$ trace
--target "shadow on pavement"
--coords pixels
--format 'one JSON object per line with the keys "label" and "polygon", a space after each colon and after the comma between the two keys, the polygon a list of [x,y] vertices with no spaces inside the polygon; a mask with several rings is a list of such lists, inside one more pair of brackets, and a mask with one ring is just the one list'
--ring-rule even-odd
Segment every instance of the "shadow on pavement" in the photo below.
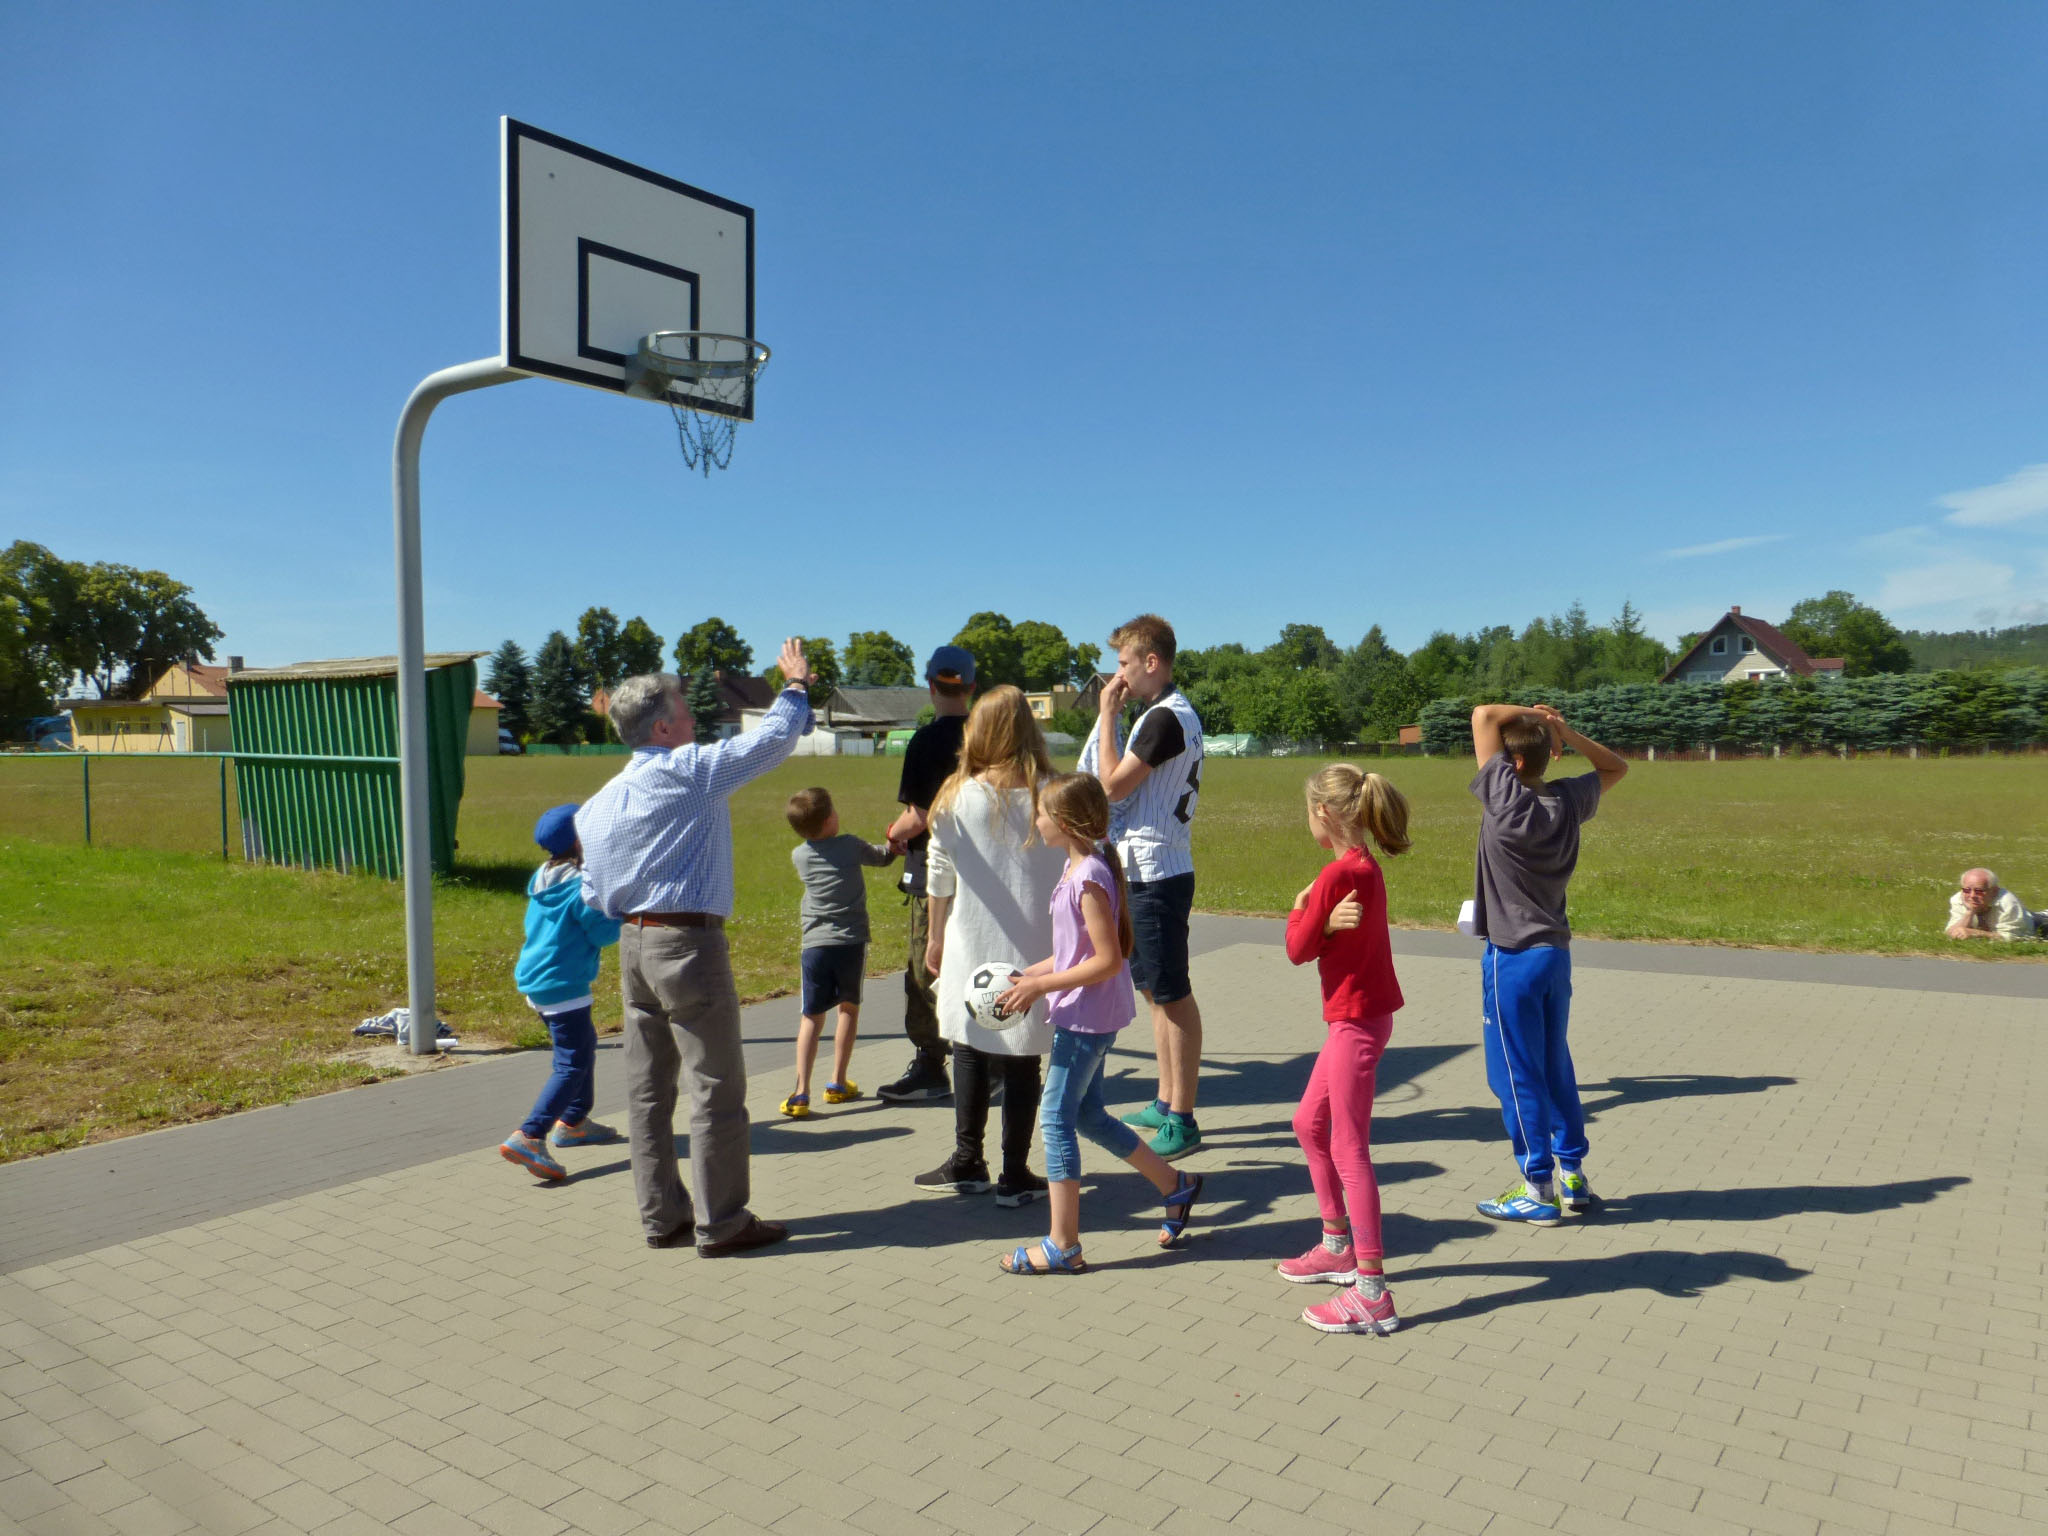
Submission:
{"label": "shadow on pavement", "polygon": [[1451,1322],[1483,1315],[1509,1306],[1631,1290],[1649,1290],[1674,1298],[1697,1297],[1705,1290],[1737,1278],[1783,1283],[1810,1274],[1773,1255],[1736,1250],[1703,1253],[1647,1252],[1574,1260],[1524,1260],[1391,1269],[1392,1284],[1486,1276],[1528,1277],[1533,1283],[1514,1290],[1467,1298],[1451,1305],[1419,1313],[1402,1312],[1404,1327]]}
{"label": "shadow on pavement", "polygon": [[[1700,1074],[1670,1074],[1619,1078],[1581,1085],[1582,1110],[1589,1123],[1604,1113],[1623,1107],[1687,1097],[1706,1097],[1753,1093],[1795,1084],[1798,1079],[1773,1075],[1733,1076]],[[1375,1147],[1414,1141],[1503,1141],[1505,1136],[1500,1110],[1495,1103],[1414,1110],[1403,1114],[1375,1115],[1372,1141]]]}
{"label": "shadow on pavement", "polygon": [[1868,1186],[1792,1186],[1714,1190],[1654,1191],[1595,1200],[1590,1219],[1611,1224],[1686,1221],[1763,1221],[1789,1215],[1812,1213],[1869,1215],[1907,1205],[1925,1203],[1970,1181],[1967,1177],[1950,1175]]}

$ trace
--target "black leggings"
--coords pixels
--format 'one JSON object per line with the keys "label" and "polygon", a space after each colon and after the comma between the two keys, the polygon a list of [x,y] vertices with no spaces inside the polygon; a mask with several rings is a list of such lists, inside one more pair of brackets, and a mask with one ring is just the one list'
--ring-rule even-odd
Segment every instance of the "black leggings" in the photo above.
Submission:
{"label": "black leggings", "polygon": [[989,1104],[995,1081],[1003,1084],[1002,1123],[1002,1173],[1026,1172],[1030,1146],[1038,1115],[1041,1092],[1041,1059],[1036,1056],[1008,1056],[984,1052],[957,1042],[951,1047],[956,1118],[956,1159],[962,1163],[985,1163],[984,1141]]}

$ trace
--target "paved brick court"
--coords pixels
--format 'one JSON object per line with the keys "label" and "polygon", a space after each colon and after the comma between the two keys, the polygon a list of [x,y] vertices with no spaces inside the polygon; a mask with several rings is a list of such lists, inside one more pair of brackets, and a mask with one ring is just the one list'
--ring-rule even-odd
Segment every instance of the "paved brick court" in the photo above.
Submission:
{"label": "paved brick court", "polygon": [[[97,1158],[78,1210],[116,1208],[146,1160],[326,1158],[298,1192],[0,1273],[0,1530],[64,1532],[867,1532],[1772,1532],[2038,1531],[2048,1527],[2048,1197],[2048,972],[1863,961],[1869,985],[1607,965],[1579,965],[1574,1037],[1591,1118],[1597,1214],[1550,1231],[1498,1228],[1471,1211],[1513,1176],[1477,1050],[1476,968],[1445,943],[1406,944],[1398,965],[1409,1000],[1383,1071],[1377,1136],[1393,1290],[1408,1327],[1390,1339],[1320,1336],[1294,1319],[1322,1291],[1279,1283],[1270,1264],[1313,1240],[1315,1207],[1287,1122],[1319,1036],[1314,976],[1286,966],[1271,926],[1238,924],[1195,963],[1210,1044],[1202,1116],[1210,1197],[1182,1251],[1154,1248],[1149,1187],[1085,1146],[1088,1277],[1021,1281],[997,1272],[997,1252],[1043,1233],[1043,1209],[916,1195],[907,1181],[947,1150],[951,1111],[854,1105],[794,1126],[773,1115],[784,1073],[755,1074],[755,1209],[792,1223],[787,1247],[719,1262],[642,1246],[619,1149],[569,1153],[570,1183],[540,1187],[475,1143],[407,1165],[389,1144],[364,1149],[361,1178],[295,1135],[312,1117],[273,1111],[0,1171],[0,1225],[47,1231],[23,1194]],[[509,1128],[538,1082],[533,1064],[467,1068],[403,1087],[414,1115],[486,1090]],[[881,1022],[857,1075],[879,1082],[903,1053]],[[1120,1053],[1127,1101],[1148,1087],[1148,1055]],[[601,1056],[601,1107],[617,1104],[617,1055]]]}

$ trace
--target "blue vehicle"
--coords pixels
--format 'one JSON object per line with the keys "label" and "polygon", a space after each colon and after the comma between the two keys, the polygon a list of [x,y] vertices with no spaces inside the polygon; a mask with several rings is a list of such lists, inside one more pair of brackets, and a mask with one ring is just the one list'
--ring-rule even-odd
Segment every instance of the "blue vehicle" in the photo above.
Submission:
{"label": "blue vehicle", "polygon": [[27,735],[33,750],[44,751],[67,751],[73,748],[72,722],[68,714],[55,716],[33,717],[27,721]]}

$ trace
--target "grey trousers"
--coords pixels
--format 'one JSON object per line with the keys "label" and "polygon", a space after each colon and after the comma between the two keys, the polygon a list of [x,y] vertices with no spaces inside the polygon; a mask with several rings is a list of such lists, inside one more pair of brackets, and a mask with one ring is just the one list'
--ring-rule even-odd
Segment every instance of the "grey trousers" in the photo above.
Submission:
{"label": "grey trousers", "polygon": [[[624,1011],[624,1049],[629,1111],[629,1153],[643,1230],[649,1238],[665,1237],[695,1221],[698,1242],[719,1241],[737,1234],[750,1220],[749,1118],[737,995],[723,929],[642,927],[627,923],[620,936],[620,966]],[[697,1203],[682,1183],[674,1145],[674,1119],[681,1075],[689,1089],[691,1178]]]}

